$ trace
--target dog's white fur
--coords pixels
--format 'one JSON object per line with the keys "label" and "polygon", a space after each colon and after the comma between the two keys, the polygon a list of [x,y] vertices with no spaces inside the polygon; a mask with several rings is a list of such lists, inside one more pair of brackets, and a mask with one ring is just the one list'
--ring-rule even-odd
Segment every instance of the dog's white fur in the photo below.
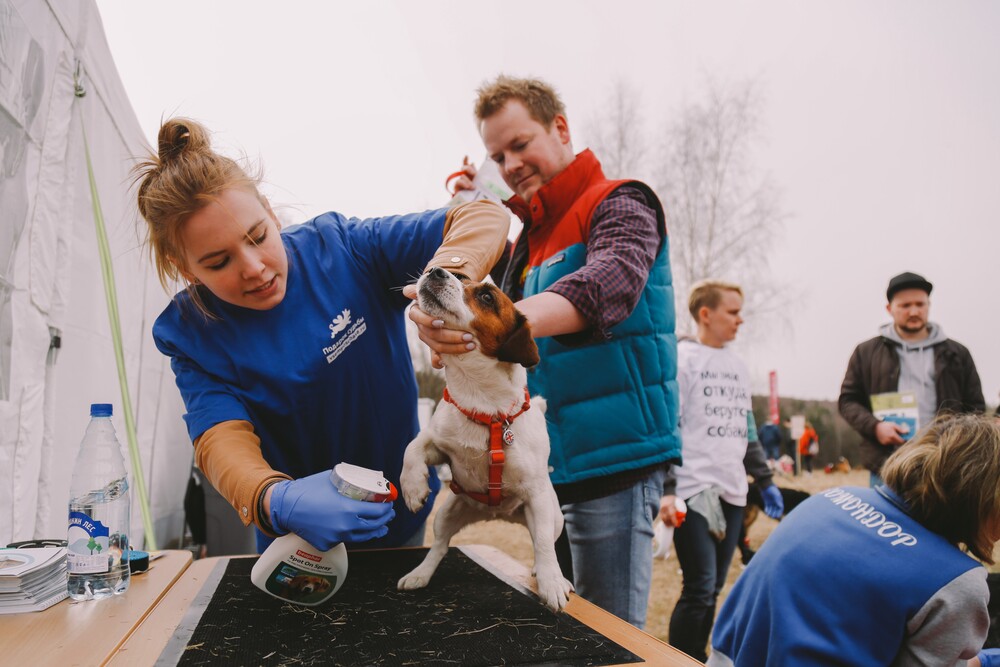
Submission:
{"label": "dog's white fur", "polygon": [[[502,475],[502,501],[494,508],[464,495],[448,495],[438,510],[434,523],[435,540],[423,562],[397,582],[400,591],[425,587],[448,550],[451,538],[463,527],[480,520],[499,518],[526,524],[533,543],[538,594],[544,604],[554,611],[563,610],[573,586],[562,576],[553,546],[563,527],[563,517],[548,474],[549,441],[544,416],[544,399],[532,396],[530,408],[512,422],[513,444],[504,447],[506,457]],[[467,354],[442,356],[448,389],[453,399],[464,409],[490,415],[516,413],[523,405],[526,374],[524,365],[490,356],[480,349],[493,347],[484,339],[497,340],[498,326],[515,326],[514,322],[501,321],[468,299],[486,298],[475,294],[477,284],[465,283],[439,268],[424,274],[418,282],[418,303],[422,311],[444,320],[448,327],[472,331],[480,344]],[[466,491],[483,492],[487,489],[489,428],[471,420],[451,404],[442,400],[429,423],[406,448],[401,479],[402,494],[408,508],[415,512],[422,508],[429,494],[427,465],[449,464],[454,480]],[[506,300],[505,315],[515,312],[507,297],[492,287],[490,299]],[[527,338],[537,362],[537,349],[526,330]]]}

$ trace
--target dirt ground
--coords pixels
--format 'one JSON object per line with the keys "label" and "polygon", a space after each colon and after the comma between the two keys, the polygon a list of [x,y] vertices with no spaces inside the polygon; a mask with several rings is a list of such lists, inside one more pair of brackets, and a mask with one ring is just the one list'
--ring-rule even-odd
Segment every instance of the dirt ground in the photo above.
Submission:
{"label": "dirt ground", "polygon": [[[680,594],[681,582],[680,570],[675,557],[671,555],[667,560],[654,560],[653,580],[647,617],[647,632],[666,642],[670,614]],[[467,527],[453,539],[452,545],[473,544],[485,544],[495,546],[530,567],[533,560],[529,535],[523,526],[501,521],[490,521]],[[864,470],[855,470],[848,473],[829,473],[819,472],[798,477],[777,477],[775,482],[779,485],[814,493],[836,486],[868,486],[868,473]],[[752,548],[757,550],[778,523],[761,513],[748,532]],[[726,586],[720,594],[719,607],[743,568],[737,551],[730,570]],[[433,534],[431,521],[428,525],[426,543],[429,544]],[[440,495],[438,501],[451,491],[444,489]],[[1000,558],[1000,547],[995,557]]]}

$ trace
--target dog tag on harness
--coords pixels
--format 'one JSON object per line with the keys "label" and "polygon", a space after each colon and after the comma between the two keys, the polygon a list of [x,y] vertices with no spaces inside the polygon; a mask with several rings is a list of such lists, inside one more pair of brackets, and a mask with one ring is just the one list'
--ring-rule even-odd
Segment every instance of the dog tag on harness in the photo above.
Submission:
{"label": "dog tag on harness", "polygon": [[514,435],[511,429],[505,426],[503,429],[503,433],[502,435],[503,441],[507,446],[511,446],[514,441]]}

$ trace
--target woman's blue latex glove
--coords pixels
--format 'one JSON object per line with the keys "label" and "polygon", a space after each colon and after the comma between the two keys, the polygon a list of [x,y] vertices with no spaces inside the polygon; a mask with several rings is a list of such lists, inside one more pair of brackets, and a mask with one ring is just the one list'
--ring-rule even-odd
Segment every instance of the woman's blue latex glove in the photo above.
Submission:
{"label": "woman's blue latex glove", "polygon": [[385,536],[388,531],[386,524],[395,516],[391,503],[358,501],[341,495],[331,480],[331,471],[327,470],[301,479],[281,481],[272,487],[270,501],[270,514],[271,524],[280,535],[291,531],[321,551],[327,551],[337,544],[345,541],[358,542]]}
{"label": "woman's blue latex glove", "polygon": [[977,656],[979,660],[981,667],[1000,667],[1000,649],[994,648],[982,650]]}
{"label": "woman's blue latex glove", "polygon": [[764,504],[764,511],[766,515],[773,519],[781,519],[784,510],[783,499],[780,491],[776,485],[772,485],[765,488],[761,489],[761,493]]}

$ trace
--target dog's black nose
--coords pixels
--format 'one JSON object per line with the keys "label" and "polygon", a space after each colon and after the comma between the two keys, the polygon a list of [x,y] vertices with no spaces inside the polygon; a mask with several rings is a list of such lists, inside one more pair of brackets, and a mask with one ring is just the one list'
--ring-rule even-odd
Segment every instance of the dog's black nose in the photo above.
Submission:
{"label": "dog's black nose", "polygon": [[449,275],[447,271],[440,267],[434,267],[429,271],[430,277],[439,280],[446,279]]}

